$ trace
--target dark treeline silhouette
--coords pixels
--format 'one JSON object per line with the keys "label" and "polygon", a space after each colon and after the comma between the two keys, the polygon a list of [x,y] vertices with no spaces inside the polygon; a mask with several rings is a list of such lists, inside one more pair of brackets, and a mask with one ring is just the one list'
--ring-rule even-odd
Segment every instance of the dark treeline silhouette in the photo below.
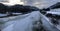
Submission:
{"label": "dark treeline silhouette", "polygon": [[60,15],[48,13],[45,12],[50,11],[50,9],[56,9],[60,8],[60,2],[57,2],[57,3],[47,8],[43,8],[41,11],[41,13],[48,17],[49,18],[51,18],[51,22],[55,25],[58,25],[59,23]]}
{"label": "dark treeline silhouette", "polygon": [[25,6],[16,4],[16,5],[10,7],[9,11],[14,12],[16,12],[27,13],[34,11],[39,11],[35,9],[35,6],[34,8],[30,6]]}
{"label": "dark treeline silhouette", "polygon": [[[60,24],[59,23],[60,15],[54,14],[50,14],[52,13],[48,14],[50,13],[46,14],[46,16],[51,18],[51,22],[56,25]],[[60,8],[60,2],[57,2],[57,3],[47,8],[53,9],[57,9]],[[45,10],[45,9],[44,8],[44,10]],[[46,11],[47,11],[47,10],[46,9]]]}
{"label": "dark treeline silhouette", "polygon": [[57,2],[57,3],[47,8],[44,8],[39,11],[43,14],[46,14],[46,11],[50,11],[50,9],[55,9],[60,8],[60,2]]}
{"label": "dark treeline silhouette", "polygon": [[54,4],[47,8],[44,8],[41,10],[50,11],[50,9],[55,9],[60,8],[60,2],[56,2],[58,3]]}
{"label": "dark treeline silhouette", "polygon": [[59,23],[60,15],[50,14],[46,14],[46,16],[51,18],[51,22],[55,25],[58,25]]}
{"label": "dark treeline silhouette", "polygon": [[36,11],[40,10],[36,7],[32,6],[25,6],[17,4],[12,6],[7,6],[1,3],[0,4],[0,13],[4,13],[8,12],[9,13],[16,12],[26,14],[24,13],[29,13],[33,11]]}
{"label": "dark treeline silhouette", "polygon": [[0,4],[0,13],[5,13],[7,9],[7,6],[1,3]]}
{"label": "dark treeline silhouette", "polygon": [[60,8],[60,2],[57,2],[57,3],[49,7],[49,8],[54,9]]}
{"label": "dark treeline silhouette", "polygon": [[[0,14],[7,14],[7,16],[0,16],[0,18],[2,18],[12,16],[17,16],[17,14],[12,14],[14,13],[20,13],[25,14],[30,13],[34,11],[39,11],[40,9],[36,7],[32,6],[27,6],[16,4],[12,6],[8,6],[1,3],[0,4]],[[18,14],[18,15],[19,15],[20,14]]]}

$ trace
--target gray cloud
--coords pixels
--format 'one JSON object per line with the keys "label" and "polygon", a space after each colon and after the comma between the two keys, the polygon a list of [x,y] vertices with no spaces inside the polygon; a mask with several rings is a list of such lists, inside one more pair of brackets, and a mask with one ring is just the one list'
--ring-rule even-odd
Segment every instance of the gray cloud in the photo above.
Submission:
{"label": "gray cloud", "polygon": [[31,5],[36,6],[40,8],[45,8],[50,6],[60,1],[60,0],[23,0],[23,2],[27,5]]}

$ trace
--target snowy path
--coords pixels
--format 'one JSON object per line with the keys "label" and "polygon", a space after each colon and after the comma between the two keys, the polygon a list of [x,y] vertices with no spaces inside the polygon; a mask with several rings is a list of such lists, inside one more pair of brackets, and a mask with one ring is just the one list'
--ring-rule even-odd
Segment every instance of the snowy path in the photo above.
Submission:
{"label": "snowy path", "polygon": [[[48,31],[59,31],[59,30],[48,22],[49,21],[48,18],[47,18],[38,11],[35,11],[31,13],[26,15],[25,17],[25,15],[21,16],[17,16],[15,19],[15,17],[8,19],[14,21],[16,21],[1,31],[32,31],[33,23],[35,21],[39,21],[41,19],[43,23],[44,28]],[[6,24],[8,24],[7,22]],[[27,15],[28,15],[28,16],[27,17]]]}
{"label": "snowy path", "polygon": [[17,20],[14,26],[14,30],[12,31],[32,31],[33,23],[35,21],[39,21],[40,17],[39,13],[41,12],[37,11],[35,12],[33,12],[30,14],[31,15],[27,17],[18,21]]}
{"label": "snowy path", "polygon": [[[16,21],[14,22],[9,22],[11,23],[7,22],[6,25],[7,27],[1,31],[32,31],[33,23],[35,21],[39,21],[40,19],[40,12],[39,11],[35,11],[33,12],[22,16],[18,16],[15,18],[16,17],[11,18],[13,17],[9,18],[9,20]],[[2,19],[7,19],[8,20],[8,18],[4,18]],[[8,24],[9,26],[7,26]],[[9,25],[9,24],[10,24],[11,25]]]}

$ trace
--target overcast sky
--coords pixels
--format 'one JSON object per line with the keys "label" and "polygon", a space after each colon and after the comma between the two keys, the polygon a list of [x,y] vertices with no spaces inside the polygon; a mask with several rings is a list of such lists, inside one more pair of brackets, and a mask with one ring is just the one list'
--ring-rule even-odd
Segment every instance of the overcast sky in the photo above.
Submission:
{"label": "overcast sky", "polygon": [[[60,0],[21,0],[24,4],[25,5],[35,6],[41,8],[46,8],[60,1]],[[1,1],[3,0],[0,0]],[[12,0],[12,2],[13,2],[13,1]],[[21,3],[21,2],[20,1],[20,3]]]}
{"label": "overcast sky", "polygon": [[27,5],[31,5],[36,6],[40,8],[45,8],[50,6],[60,1],[60,0],[21,0]]}

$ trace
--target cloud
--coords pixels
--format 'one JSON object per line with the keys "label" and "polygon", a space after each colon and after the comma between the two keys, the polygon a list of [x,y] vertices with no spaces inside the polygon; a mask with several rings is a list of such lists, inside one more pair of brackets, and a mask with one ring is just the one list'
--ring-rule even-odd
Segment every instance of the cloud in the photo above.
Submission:
{"label": "cloud", "polygon": [[25,5],[29,5],[36,6],[40,8],[46,8],[58,2],[59,1],[60,1],[60,0],[22,0],[25,4]]}

